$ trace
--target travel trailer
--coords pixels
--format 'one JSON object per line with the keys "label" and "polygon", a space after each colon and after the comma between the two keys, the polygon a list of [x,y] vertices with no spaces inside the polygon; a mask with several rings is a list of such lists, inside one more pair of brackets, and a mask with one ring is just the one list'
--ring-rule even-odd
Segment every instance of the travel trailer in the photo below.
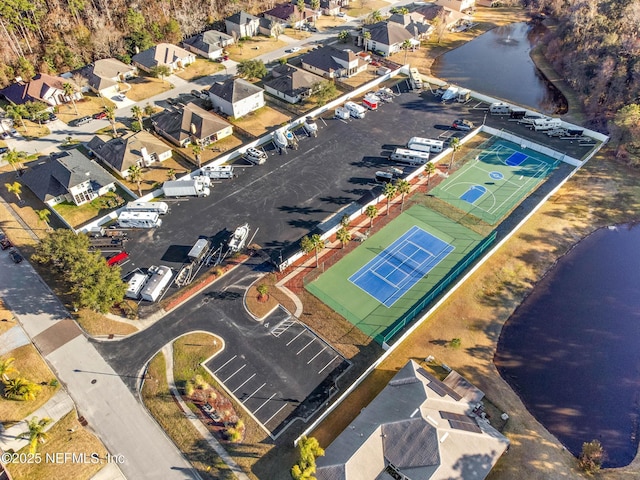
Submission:
{"label": "travel trailer", "polygon": [[156,228],[161,226],[162,222],[157,212],[152,212],[128,211],[126,210],[121,212],[118,218],[118,225],[122,228]]}
{"label": "travel trailer", "polygon": [[410,78],[411,84],[413,89],[422,89],[423,85],[422,78],[417,68],[411,68],[410,71]]}
{"label": "travel trailer", "polygon": [[213,180],[230,179],[234,177],[234,171],[233,166],[229,165],[220,165],[216,166],[212,165],[210,166],[206,166],[202,168],[203,175],[208,177]]}
{"label": "travel trailer", "polygon": [[129,202],[125,207],[125,211],[138,211],[155,212],[159,214],[163,215],[167,213],[169,208],[167,203],[163,202],[146,202],[138,201],[136,202]]}
{"label": "travel trailer", "polygon": [[360,118],[360,119],[365,117],[365,108],[353,102],[350,101],[345,103],[345,107],[349,112],[352,117],[356,118]]}
{"label": "travel trailer", "polygon": [[181,181],[168,181],[163,184],[163,190],[165,197],[176,197],[191,196],[206,197],[210,195],[210,188],[201,180],[204,178],[208,179],[206,183],[210,183],[209,177],[197,177],[191,180]]}
{"label": "travel trailer", "polygon": [[546,118],[542,119],[538,119],[533,121],[532,126],[535,131],[544,131],[561,128],[562,126],[562,120],[558,118]]}
{"label": "travel trailer", "polygon": [[418,137],[412,137],[407,144],[407,148],[410,150],[416,150],[425,152],[438,153],[443,151],[444,147],[444,142],[442,141],[429,139]]}
{"label": "travel trailer", "polygon": [[424,151],[410,150],[408,149],[396,148],[394,152],[389,156],[390,160],[403,164],[413,166],[418,165],[422,165],[426,164],[429,160],[429,153]]}
{"label": "travel trailer", "polygon": [[144,287],[148,279],[148,276],[142,273],[135,273],[127,283],[127,289],[124,295],[128,298],[135,299],[139,299],[140,293]]}
{"label": "travel trailer", "polygon": [[351,115],[348,109],[344,107],[338,107],[335,112],[335,117],[339,119],[345,120],[349,119]]}
{"label": "travel trailer", "polygon": [[511,113],[511,108],[509,105],[499,102],[490,105],[489,109],[489,113],[493,115],[510,115]]}
{"label": "travel trailer", "polygon": [[367,93],[364,97],[362,101],[362,105],[366,108],[370,110],[377,110],[380,103],[380,98],[379,98],[375,95],[371,93]]}
{"label": "travel trailer", "polygon": [[169,284],[173,276],[171,268],[164,266],[153,266],[149,268],[150,277],[141,292],[141,298],[154,303],[160,296],[165,287]]}

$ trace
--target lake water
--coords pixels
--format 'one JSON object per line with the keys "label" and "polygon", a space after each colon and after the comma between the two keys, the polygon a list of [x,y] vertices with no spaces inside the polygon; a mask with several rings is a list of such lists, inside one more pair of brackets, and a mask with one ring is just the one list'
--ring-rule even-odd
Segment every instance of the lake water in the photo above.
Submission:
{"label": "lake water", "polygon": [[562,259],[537,286],[504,326],[498,345],[495,363],[502,376],[517,392],[530,412],[576,456],[580,453],[583,442],[599,439],[607,454],[606,467],[628,466],[638,450],[638,422],[640,410],[640,247],[640,226],[620,226],[613,229],[601,229],[584,240]]}
{"label": "lake water", "polygon": [[531,49],[540,33],[525,23],[515,23],[502,27],[498,27],[483,34],[458,48],[448,52],[438,58],[432,68],[433,75],[450,82],[482,93],[536,109],[548,114],[566,112],[566,100],[556,88],[547,83],[535,66],[529,55]]}

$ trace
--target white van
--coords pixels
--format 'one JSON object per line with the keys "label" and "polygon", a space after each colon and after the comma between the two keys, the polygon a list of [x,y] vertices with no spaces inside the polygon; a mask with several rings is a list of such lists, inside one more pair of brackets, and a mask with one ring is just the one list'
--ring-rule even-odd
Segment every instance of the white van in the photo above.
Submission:
{"label": "white van", "polygon": [[136,211],[126,211],[121,212],[118,218],[118,225],[123,228],[152,228],[161,227],[162,221],[159,217],[158,213],[154,212]]}
{"label": "white van", "polygon": [[137,201],[135,202],[130,202],[126,205],[125,210],[130,211],[155,212],[161,215],[167,214],[169,208],[167,203],[163,202],[149,202]]}
{"label": "white van", "polygon": [[403,164],[413,166],[418,165],[422,165],[426,164],[429,160],[429,153],[424,151],[410,150],[408,149],[396,148],[394,152],[389,156],[390,160]]}
{"label": "white van", "polygon": [[489,110],[490,114],[495,115],[508,115],[511,113],[511,109],[509,105],[503,103],[497,102],[499,103],[494,103],[490,105]]}
{"label": "white van", "polygon": [[442,141],[417,137],[412,137],[407,144],[407,148],[411,150],[416,150],[424,152],[438,153],[443,151],[444,147],[444,142]]}
{"label": "white van", "polygon": [[538,119],[533,121],[532,126],[535,131],[543,131],[561,128],[562,126],[562,120],[558,118],[546,118],[542,119]]}
{"label": "white van", "polygon": [[347,102],[346,102],[344,106],[349,112],[352,117],[356,118],[360,118],[360,119],[365,117],[365,113],[366,111],[364,107],[353,102],[349,101]]}

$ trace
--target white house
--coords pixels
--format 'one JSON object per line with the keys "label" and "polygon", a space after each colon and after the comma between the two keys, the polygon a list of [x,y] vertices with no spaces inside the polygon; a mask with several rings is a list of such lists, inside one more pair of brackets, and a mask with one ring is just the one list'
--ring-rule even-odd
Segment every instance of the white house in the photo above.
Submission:
{"label": "white house", "polygon": [[236,118],[242,117],[253,111],[265,106],[264,94],[264,90],[240,78],[235,79],[231,78],[223,82],[217,82],[212,85],[209,90],[209,94],[212,106],[227,115]]}
{"label": "white house", "polygon": [[226,32],[231,35],[237,35],[238,38],[247,37],[252,37],[258,35],[260,24],[259,18],[242,11],[241,11],[225,19]]}
{"label": "white house", "polygon": [[132,57],[132,62],[139,68],[147,72],[152,72],[154,68],[163,65],[168,66],[171,72],[178,69],[184,68],[195,61],[195,55],[182,48],[172,44],[165,43],[161,43]]}
{"label": "white house", "polygon": [[110,97],[119,93],[118,84],[126,81],[136,76],[138,72],[137,68],[132,65],[128,65],[114,58],[98,60],[91,64],[81,68],[76,72],[81,76],[87,80],[88,89],[105,97]]}
{"label": "white house", "polygon": [[20,80],[1,90],[0,91],[0,97],[15,105],[22,105],[30,101],[39,101],[53,107],[71,102],[71,97],[65,94],[64,89],[64,84],[68,83],[74,86],[76,89],[72,96],[76,100],[80,100],[84,97],[78,86],[70,79],[44,74],[38,74],[27,82]]}

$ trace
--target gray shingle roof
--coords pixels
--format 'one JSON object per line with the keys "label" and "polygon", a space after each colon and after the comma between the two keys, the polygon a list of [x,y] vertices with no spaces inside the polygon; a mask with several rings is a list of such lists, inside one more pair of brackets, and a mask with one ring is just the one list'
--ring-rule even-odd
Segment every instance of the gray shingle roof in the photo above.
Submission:
{"label": "gray shingle roof", "polygon": [[403,42],[416,36],[400,24],[393,22],[382,21],[365,27],[367,31],[369,31],[371,35],[371,40],[386,45],[392,45]]}
{"label": "gray shingle roof", "polygon": [[268,80],[264,81],[264,85],[283,93],[291,97],[295,97],[299,95],[306,94],[311,88],[315,84],[323,79],[309,72],[292,67],[288,65],[281,65],[274,68],[272,72],[272,78]]}
{"label": "gray shingle roof", "polygon": [[261,88],[242,79],[238,78],[235,79],[231,78],[223,82],[214,82],[209,90],[211,94],[232,104],[263,91]]}
{"label": "gray shingle roof", "polygon": [[438,444],[437,429],[420,416],[412,419],[382,425],[384,452],[385,458],[391,463],[401,469],[436,465],[440,463]]}
{"label": "gray shingle roof", "polygon": [[223,43],[233,39],[230,35],[216,30],[209,30],[199,34],[188,38],[182,41],[184,44],[189,45],[201,51],[208,53],[214,52],[221,49]]}
{"label": "gray shingle roof", "polygon": [[113,58],[99,60],[78,70],[80,75],[87,79],[89,85],[93,88],[99,90],[115,85],[119,75],[133,71],[135,71],[135,67],[126,64]]}
{"label": "gray shingle roof", "polygon": [[124,137],[112,139],[106,142],[96,135],[87,145],[87,148],[93,151],[100,160],[110,165],[116,170],[120,172],[124,172],[131,166],[137,163],[139,159],[143,157],[142,152],[142,148],[146,148],[149,155],[154,154],[159,155],[172,149],[151,134],[143,130]]}
{"label": "gray shingle roof", "polygon": [[[153,123],[157,131],[161,131],[171,138],[175,139],[176,143],[181,143],[185,140],[193,135],[198,139],[202,139],[212,135],[228,127],[230,123],[208,111],[205,110],[190,102],[181,110],[161,113],[154,118]],[[191,130],[191,124],[196,129],[194,134]]]}
{"label": "gray shingle roof", "polygon": [[354,52],[348,49],[346,50],[340,50],[330,46],[326,46],[311,51],[301,57],[302,62],[326,72],[330,72],[343,69],[344,67],[337,62],[334,58],[342,59],[346,62],[351,61],[357,58]]}
{"label": "gray shingle roof", "polygon": [[133,61],[148,68],[152,68],[159,65],[168,65],[192,55],[189,52],[175,45],[166,43],[161,43],[153,47],[137,54],[132,57],[132,61]]}
{"label": "gray shingle roof", "polygon": [[225,19],[230,22],[235,24],[242,25],[249,23],[252,21],[258,20],[258,18],[244,11],[240,11]]}

